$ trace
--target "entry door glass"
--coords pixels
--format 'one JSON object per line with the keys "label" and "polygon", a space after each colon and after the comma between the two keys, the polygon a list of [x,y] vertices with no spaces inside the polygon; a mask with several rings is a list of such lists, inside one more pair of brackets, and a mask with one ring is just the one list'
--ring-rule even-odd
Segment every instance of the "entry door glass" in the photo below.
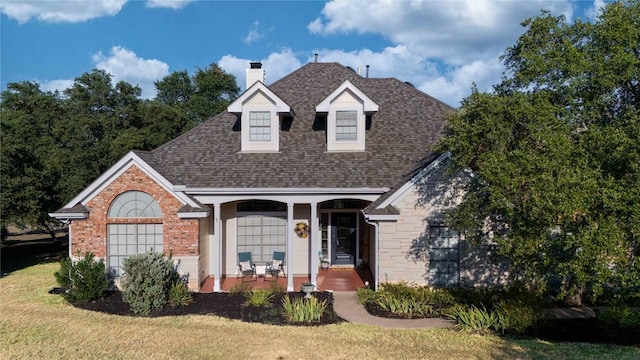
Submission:
{"label": "entry door glass", "polygon": [[331,213],[331,225],[332,231],[331,235],[332,241],[332,263],[340,265],[353,264],[355,263],[355,259],[357,232],[357,218],[355,213]]}

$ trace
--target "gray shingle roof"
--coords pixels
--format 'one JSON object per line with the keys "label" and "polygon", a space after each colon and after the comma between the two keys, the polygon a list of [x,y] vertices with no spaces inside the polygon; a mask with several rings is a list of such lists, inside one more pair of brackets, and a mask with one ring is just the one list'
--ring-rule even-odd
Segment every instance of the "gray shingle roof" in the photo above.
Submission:
{"label": "gray shingle roof", "polygon": [[[419,166],[424,166],[423,160],[432,154],[432,147],[443,133],[444,115],[454,110],[445,104],[396,79],[364,78],[338,63],[309,63],[269,86],[272,91],[293,108],[295,115],[290,125],[280,130],[280,151],[276,153],[240,153],[241,143],[238,119],[234,114],[223,112],[197,127],[150,152],[135,152],[175,185],[184,185],[188,187],[239,188],[328,188],[393,187]],[[372,116],[370,128],[366,132],[366,150],[362,152],[326,152],[326,131],[316,117],[315,107],[345,81],[349,81],[379,105],[379,111]]]}

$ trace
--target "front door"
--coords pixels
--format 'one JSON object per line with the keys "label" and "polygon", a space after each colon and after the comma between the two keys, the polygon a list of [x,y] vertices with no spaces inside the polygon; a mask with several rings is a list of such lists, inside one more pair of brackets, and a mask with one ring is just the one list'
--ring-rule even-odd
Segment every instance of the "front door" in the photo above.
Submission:
{"label": "front door", "polygon": [[332,264],[341,265],[354,265],[355,261],[357,236],[357,213],[331,213],[331,228],[332,250]]}

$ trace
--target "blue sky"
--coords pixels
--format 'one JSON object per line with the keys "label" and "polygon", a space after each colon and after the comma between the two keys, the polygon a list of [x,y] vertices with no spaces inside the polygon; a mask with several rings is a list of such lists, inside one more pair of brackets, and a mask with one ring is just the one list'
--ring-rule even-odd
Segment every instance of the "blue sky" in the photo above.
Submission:
{"label": "blue sky", "polygon": [[155,92],[153,83],[174,71],[186,70],[190,73],[214,62],[236,77],[240,86],[244,87],[244,72],[250,61],[262,61],[269,84],[312,60],[317,52],[321,62],[336,61],[363,71],[370,64],[370,77],[393,77],[410,82],[423,91],[456,107],[469,92],[474,81],[482,91],[499,81],[503,68],[498,59],[506,47],[513,44],[522,32],[521,21],[546,9],[557,15],[564,15],[571,21],[577,18],[593,19],[604,0],[584,1],[561,0],[511,1],[460,0],[456,1],[235,1],[209,1],[169,0],[139,1],[116,0],[28,1],[1,0],[0,4],[1,50],[0,80],[3,91],[9,82],[37,81],[43,90],[61,90],[71,85],[74,78],[95,68],[104,69],[114,76],[114,81],[124,80],[140,86],[145,98],[153,98]]}

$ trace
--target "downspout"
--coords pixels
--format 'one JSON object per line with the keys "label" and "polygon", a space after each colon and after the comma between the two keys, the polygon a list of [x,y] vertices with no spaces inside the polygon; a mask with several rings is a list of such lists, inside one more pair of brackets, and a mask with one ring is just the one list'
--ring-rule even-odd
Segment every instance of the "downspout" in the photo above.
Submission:
{"label": "downspout", "polygon": [[362,212],[364,216],[365,222],[370,225],[374,226],[375,230],[374,232],[375,250],[374,258],[375,260],[374,289],[374,290],[378,290],[379,280],[378,282],[379,276],[379,224],[374,221],[370,221],[364,210]]}

